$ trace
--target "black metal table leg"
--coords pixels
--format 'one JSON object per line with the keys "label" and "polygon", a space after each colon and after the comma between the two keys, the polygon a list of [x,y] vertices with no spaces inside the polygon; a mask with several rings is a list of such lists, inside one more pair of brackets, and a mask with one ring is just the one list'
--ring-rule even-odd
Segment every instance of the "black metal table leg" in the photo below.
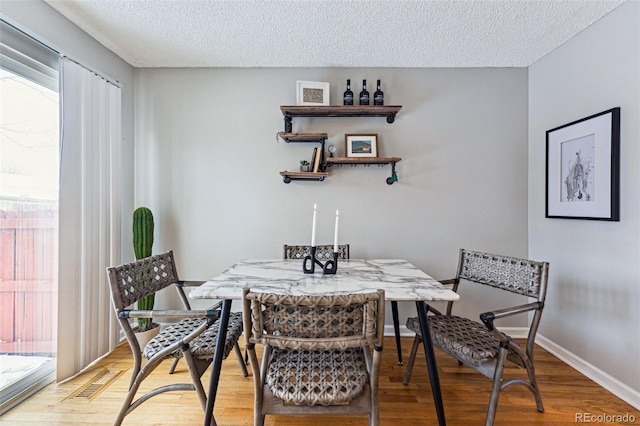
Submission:
{"label": "black metal table leg", "polygon": [[398,308],[397,301],[391,301],[392,312],[394,329],[396,342],[398,361],[398,365],[403,365],[402,354],[401,342],[399,322]]}
{"label": "black metal table leg", "polygon": [[221,367],[223,359],[225,343],[232,301],[233,300],[227,299],[222,302],[222,311],[219,320],[219,328],[217,336],[214,357],[212,363],[212,368],[206,406],[205,411],[204,426],[211,426],[213,417],[213,410],[215,403],[219,380]]}
{"label": "black metal table leg", "polygon": [[425,356],[435,405],[438,418],[438,424],[442,426],[446,425],[445,415],[436,360],[428,322],[428,314],[427,307],[424,301],[416,301],[417,311],[419,319]]}

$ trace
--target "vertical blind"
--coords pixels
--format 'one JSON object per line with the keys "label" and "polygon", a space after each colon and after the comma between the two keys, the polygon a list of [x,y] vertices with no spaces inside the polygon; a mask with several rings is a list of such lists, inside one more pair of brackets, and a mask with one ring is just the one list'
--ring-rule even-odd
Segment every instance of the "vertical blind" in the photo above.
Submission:
{"label": "vertical blind", "polygon": [[66,57],[62,62],[61,90],[62,98],[62,139],[60,185],[60,244],[58,356],[58,380],[70,377],[116,346],[118,342],[119,328],[111,307],[106,267],[120,263],[120,236],[121,98],[121,89],[98,75]]}

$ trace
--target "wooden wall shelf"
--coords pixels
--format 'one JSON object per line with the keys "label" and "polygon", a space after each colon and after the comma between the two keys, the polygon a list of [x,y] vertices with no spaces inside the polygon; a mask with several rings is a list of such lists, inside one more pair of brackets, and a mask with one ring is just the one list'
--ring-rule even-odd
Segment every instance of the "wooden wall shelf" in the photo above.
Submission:
{"label": "wooden wall shelf", "polygon": [[294,180],[303,180],[318,181],[322,181],[330,174],[327,172],[315,172],[317,173],[309,172],[295,172],[283,171],[279,173],[283,178],[284,183],[289,183]]}
{"label": "wooden wall shelf", "polygon": [[321,143],[325,141],[328,137],[328,133],[312,133],[306,132],[294,133],[278,132],[277,136],[282,140],[287,143],[291,143],[293,142],[297,143],[301,142],[316,143]]}
{"label": "wooden wall shelf", "polygon": [[391,115],[395,116],[399,112],[402,107],[397,105],[392,106],[386,105],[350,105],[346,106],[342,105],[329,106],[281,106],[280,108],[283,114],[288,114],[292,116],[309,117],[339,117],[380,116],[387,117]]}
{"label": "wooden wall shelf", "polygon": [[329,174],[325,171],[327,166],[348,164],[353,165],[369,165],[373,164],[382,165],[391,164],[392,172],[390,177],[385,181],[390,185],[398,180],[395,168],[396,163],[402,160],[398,157],[334,157],[326,158],[324,152],[325,143],[328,138],[328,133],[293,132],[293,117],[386,117],[387,123],[393,123],[397,114],[403,106],[395,105],[371,105],[367,106],[359,105],[348,106],[340,105],[321,106],[279,106],[284,117],[284,132],[277,132],[277,139],[287,142],[321,143],[321,172],[314,173],[310,172],[292,172],[284,171],[280,173],[285,183],[289,183],[293,180],[308,180],[323,181]]}
{"label": "wooden wall shelf", "polygon": [[366,106],[354,105],[352,106],[281,106],[280,108],[284,117],[285,125],[285,132],[289,133],[292,132],[292,117],[386,117],[387,123],[394,123],[395,117],[402,107],[397,105],[389,106],[380,106],[374,105]]}
{"label": "wooden wall shelf", "polygon": [[391,164],[392,168],[392,172],[390,177],[386,179],[386,184],[391,185],[397,181],[397,174],[395,170],[395,166],[397,162],[401,161],[401,158],[397,157],[330,157],[325,160],[328,166],[335,165],[343,165],[347,164],[354,165],[373,165],[371,164],[382,165]]}
{"label": "wooden wall shelf", "polygon": [[354,165],[363,164],[378,164],[380,165],[400,162],[402,158],[396,157],[330,157],[326,159],[327,164],[350,164]]}

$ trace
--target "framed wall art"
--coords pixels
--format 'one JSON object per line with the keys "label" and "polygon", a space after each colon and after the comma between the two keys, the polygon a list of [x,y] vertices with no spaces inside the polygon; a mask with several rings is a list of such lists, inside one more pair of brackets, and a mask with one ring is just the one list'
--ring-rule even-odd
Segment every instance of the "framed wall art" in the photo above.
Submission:
{"label": "framed wall art", "polygon": [[297,81],[296,89],[297,105],[302,106],[307,106],[330,105],[330,83],[326,82]]}
{"label": "framed wall art", "polygon": [[377,157],[377,134],[345,134],[346,153],[347,157]]}
{"label": "framed wall art", "polygon": [[620,108],[618,107],[546,131],[546,205],[545,218],[555,218],[582,219],[619,221],[619,180]]}

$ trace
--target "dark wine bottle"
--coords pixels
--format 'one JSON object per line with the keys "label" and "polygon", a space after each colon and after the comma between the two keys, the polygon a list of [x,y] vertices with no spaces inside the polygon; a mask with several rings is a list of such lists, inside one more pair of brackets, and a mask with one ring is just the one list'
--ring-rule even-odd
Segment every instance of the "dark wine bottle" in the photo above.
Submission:
{"label": "dark wine bottle", "polygon": [[370,98],[369,93],[366,88],[366,80],[363,80],[363,86],[362,90],[359,95],[360,101],[360,105],[369,105],[370,103]]}
{"label": "dark wine bottle", "polygon": [[380,80],[377,80],[377,89],[374,94],[374,105],[384,105],[384,95],[382,91],[381,90]]}
{"label": "dark wine bottle", "polygon": [[350,79],[347,79],[347,83],[346,90],[344,93],[343,97],[343,101],[344,105],[353,105],[353,92],[351,91],[350,84]]}

